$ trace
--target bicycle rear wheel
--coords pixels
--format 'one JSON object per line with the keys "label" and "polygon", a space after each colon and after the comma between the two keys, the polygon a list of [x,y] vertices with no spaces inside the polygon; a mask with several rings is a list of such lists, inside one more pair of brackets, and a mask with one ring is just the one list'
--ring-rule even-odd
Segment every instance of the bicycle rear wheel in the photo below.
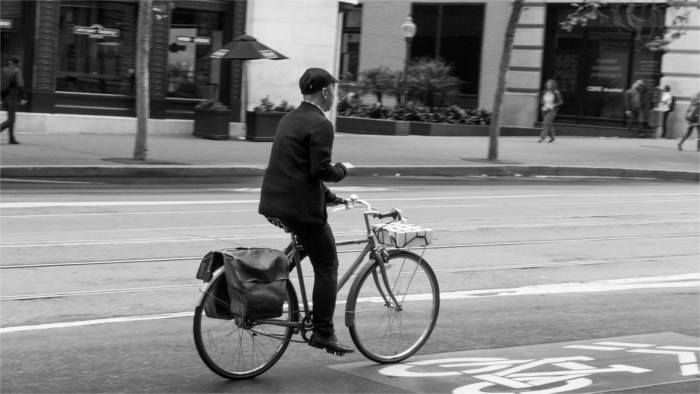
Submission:
{"label": "bicycle rear wheel", "polygon": [[[252,378],[265,372],[275,364],[286,350],[294,330],[293,328],[269,324],[263,324],[233,316],[229,311],[228,292],[221,293],[220,285],[226,286],[226,278],[221,269],[203,290],[204,294],[200,304],[195,308],[194,323],[194,337],[197,350],[204,363],[215,373],[225,378],[233,380]],[[293,322],[298,320],[298,305],[297,298],[293,285],[287,281],[283,314],[278,320]]]}
{"label": "bicycle rear wheel", "polygon": [[437,321],[440,303],[438,281],[433,271],[426,261],[413,252],[394,250],[389,252],[385,266],[390,287],[399,305],[394,305],[383,281],[379,263],[372,264],[361,271],[349,294],[346,309],[346,324],[349,328],[352,339],[358,350],[369,359],[378,363],[396,363],[406,359],[418,351],[428,339]]}

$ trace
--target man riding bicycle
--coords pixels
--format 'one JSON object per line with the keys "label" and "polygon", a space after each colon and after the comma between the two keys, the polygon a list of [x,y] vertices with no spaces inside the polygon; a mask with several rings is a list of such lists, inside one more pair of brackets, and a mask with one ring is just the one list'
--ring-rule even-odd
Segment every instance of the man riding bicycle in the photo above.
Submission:
{"label": "man riding bicycle", "polygon": [[318,68],[308,68],[300,79],[299,84],[303,99],[301,105],[283,117],[277,128],[261,190],[259,212],[274,224],[284,226],[294,233],[311,261],[315,277],[312,297],[313,305],[313,332],[308,345],[336,354],[353,353],[353,349],[339,343],[336,337],[333,322],[337,291],[338,261],[334,235],[327,221],[326,205],[343,204],[345,200],[335,195],[325,186],[323,182],[340,182],[347,174],[347,166],[341,163],[331,163],[334,134],[333,125],[323,114],[333,107],[336,79],[325,70]]}

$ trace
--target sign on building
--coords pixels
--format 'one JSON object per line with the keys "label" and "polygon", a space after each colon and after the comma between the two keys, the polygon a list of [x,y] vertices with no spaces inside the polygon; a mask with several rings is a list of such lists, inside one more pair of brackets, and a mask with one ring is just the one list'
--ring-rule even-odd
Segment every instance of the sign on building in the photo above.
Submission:
{"label": "sign on building", "polygon": [[120,33],[119,29],[106,28],[98,24],[94,24],[88,27],[84,26],[73,26],[73,33],[81,35],[87,35],[91,38],[101,39],[106,37],[110,38],[114,38],[119,37]]}

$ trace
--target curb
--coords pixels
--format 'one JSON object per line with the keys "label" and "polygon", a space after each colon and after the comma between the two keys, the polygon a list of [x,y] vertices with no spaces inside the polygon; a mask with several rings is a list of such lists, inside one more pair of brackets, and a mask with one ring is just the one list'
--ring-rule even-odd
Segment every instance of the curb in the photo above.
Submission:
{"label": "curb", "polygon": [[[491,166],[388,166],[357,166],[351,170],[350,176],[405,175],[438,176],[488,176],[492,177],[523,176],[597,177],[642,178],[692,182],[700,182],[700,172],[594,167],[568,167],[513,165]],[[5,166],[0,169],[0,178],[91,177],[172,177],[176,178],[197,177],[235,177],[262,176],[266,168],[261,166],[210,166],[142,165],[124,166],[96,165],[94,166]]]}

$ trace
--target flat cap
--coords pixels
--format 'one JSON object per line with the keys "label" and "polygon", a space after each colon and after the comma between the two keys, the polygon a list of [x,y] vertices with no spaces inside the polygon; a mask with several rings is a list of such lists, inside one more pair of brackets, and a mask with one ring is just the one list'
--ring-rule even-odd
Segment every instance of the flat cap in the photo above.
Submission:
{"label": "flat cap", "polygon": [[304,72],[299,81],[300,90],[302,94],[311,94],[319,91],[330,84],[339,82],[338,80],[325,70],[320,68],[309,68]]}

